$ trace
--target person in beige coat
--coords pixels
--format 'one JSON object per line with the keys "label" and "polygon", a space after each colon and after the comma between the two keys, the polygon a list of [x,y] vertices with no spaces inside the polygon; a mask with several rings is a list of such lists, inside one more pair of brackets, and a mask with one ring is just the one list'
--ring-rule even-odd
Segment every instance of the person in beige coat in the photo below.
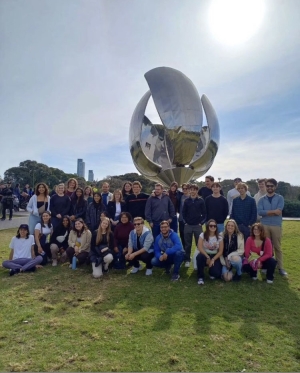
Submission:
{"label": "person in beige coat", "polygon": [[[243,235],[239,231],[237,224],[233,218],[227,221],[223,234],[223,241],[224,245],[223,254],[220,259],[223,266],[222,269],[222,276],[225,281],[230,281],[232,280],[237,282],[241,280],[242,268],[242,257],[244,253],[244,239]],[[232,269],[235,269],[237,271],[233,277]]]}
{"label": "person in beige coat", "polygon": [[79,264],[83,264],[86,262],[89,255],[92,234],[91,233],[82,219],[79,218],[75,220],[74,228],[70,232],[68,242],[69,247],[67,248],[66,253],[69,259],[70,263],[70,269],[72,266],[72,260],[75,254],[77,258]]}

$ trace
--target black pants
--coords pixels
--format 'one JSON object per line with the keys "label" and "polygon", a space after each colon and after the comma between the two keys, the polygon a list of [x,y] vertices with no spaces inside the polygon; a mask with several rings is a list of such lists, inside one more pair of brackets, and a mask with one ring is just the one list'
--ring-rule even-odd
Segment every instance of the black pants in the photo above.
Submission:
{"label": "black pants", "polygon": [[182,244],[182,245],[185,250],[185,244],[184,233],[184,229],[185,223],[183,221],[179,221],[179,229],[180,237]]}
{"label": "black pants", "polygon": [[[277,263],[277,262],[274,258],[270,258],[262,262],[262,269],[266,269],[267,271],[267,276],[266,274],[267,280],[273,281],[274,277],[274,273]],[[245,264],[244,266],[243,264],[242,270],[247,273],[249,273],[250,277],[257,277],[257,271],[254,271],[250,265],[251,264]]]}
{"label": "black pants", "polygon": [[[85,251],[81,251],[83,252],[78,253],[77,258],[78,260],[78,264],[85,264],[89,255],[89,253]],[[70,264],[72,264],[72,260],[75,253],[75,249],[71,247],[68,247],[66,251],[66,253],[68,257]]]}
{"label": "black pants", "polygon": [[[198,278],[200,278],[204,279],[204,269],[207,265],[206,263],[207,259],[205,255],[201,253],[199,253],[196,258],[197,262],[197,268]],[[222,265],[219,258],[215,261],[213,266],[209,268],[209,275],[216,278],[220,278],[222,273]],[[208,254],[211,260],[214,256],[215,256],[215,254],[211,254],[211,255]]]}
{"label": "black pants", "polygon": [[154,256],[154,253],[143,252],[142,254],[138,255],[131,261],[129,261],[129,264],[136,268],[139,268],[139,260],[140,260],[146,264],[146,268],[148,269],[152,269],[153,265],[152,267],[151,261]]}
{"label": "black pants", "polygon": [[9,209],[9,219],[12,219],[13,211],[13,204],[12,202],[6,203],[7,202],[2,202],[2,219],[6,219],[6,210]]}

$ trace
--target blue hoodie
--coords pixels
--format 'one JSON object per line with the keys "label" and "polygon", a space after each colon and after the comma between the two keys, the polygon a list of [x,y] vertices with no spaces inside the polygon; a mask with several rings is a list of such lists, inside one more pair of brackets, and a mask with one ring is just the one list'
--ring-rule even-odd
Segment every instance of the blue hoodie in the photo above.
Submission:
{"label": "blue hoodie", "polygon": [[165,238],[161,233],[156,237],[154,245],[154,253],[156,258],[159,259],[162,254],[165,253],[169,255],[175,254],[178,250],[184,252],[183,246],[177,233],[175,233],[171,228],[168,235],[169,236]]}

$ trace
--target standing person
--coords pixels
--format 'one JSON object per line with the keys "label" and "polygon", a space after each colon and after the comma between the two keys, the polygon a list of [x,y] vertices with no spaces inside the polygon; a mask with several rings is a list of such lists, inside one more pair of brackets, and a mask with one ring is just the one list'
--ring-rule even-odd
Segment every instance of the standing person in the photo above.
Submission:
{"label": "standing person", "polygon": [[114,231],[114,254],[113,252],[114,260],[114,268],[119,269],[125,269],[125,256],[128,251],[128,246],[129,236],[130,232],[134,229],[134,225],[131,221],[132,219],[131,215],[127,212],[122,212],[120,215],[120,224],[117,225]]}
{"label": "standing person", "polygon": [[69,197],[65,194],[65,185],[62,183],[57,186],[56,194],[52,196],[50,200],[51,202],[52,223],[54,228],[61,223],[62,219],[64,215],[68,215],[70,210],[71,205],[71,201]]}
{"label": "standing person", "polygon": [[16,236],[12,238],[9,247],[11,249],[9,257],[9,260],[3,262],[2,265],[5,268],[10,269],[9,275],[12,276],[18,273],[22,273],[26,271],[30,271],[34,270],[39,266],[42,261],[42,255],[35,256],[34,249],[34,244],[35,244],[33,235],[29,235],[29,228],[27,224],[21,224],[18,229]]}
{"label": "standing person", "polygon": [[224,221],[226,220],[229,210],[228,203],[225,197],[221,195],[220,190],[221,192],[221,185],[217,182],[213,182],[211,188],[213,193],[207,197],[206,196],[205,203],[207,216],[207,220],[213,219],[217,221],[218,229],[219,234],[224,231]]}
{"label": "standing person", "polygon": [[89,255],[91,240],[92,235],[82,218],[79,218],[75,220],[74,228],[69,232],[68,247],[66,251],[66,255],[67,255],[70,263],[69,268],[72,268],[72,261],[74,256],[78,257],[77,258],[78,264],[84,264],[86,261]]}
{"label": "standing person", "polygon": [[20,188],[20,184],[18,182],[13,189],[13,193],[20,201],[21,192]]}
{"label": "standing person", "polygon": [[41,255],[42,259],[41,265],[46,265],[48,261],[48,258],[51,259],[50,240],[53,231],[53,227],[51,221],[51,216],[50,212],[46,211],[41,214],[40,223],[37,223],[35,229],[34,233],[35,241],[35,246],[34,248],[36,256]]}
{"label": "standing person", "polygon": [[245,247],[245,257],[244,261],[246,262],[243,266],[243,270],[248,273],[253,280],[257,280],[257,270],[262,269],[266,270],[267,280],[267,284],[273,284],[274,274],[277,262],[273,257],[273,253],[272,242],[266,235],[265,229],[263,225],[259,223],[255,223],[251,228],[251,236],[247,239]]}
{"label": "standing person", "polygon": [[28,201],[31,196],[32,196],[33,192],[33,191],[29,184],[26,184],[24,188],[23,187],[23,191],[22,194],[24,198],[28,198]]}
{"label": "standing person", "polygon": [[113,193],[112,201],[109,201],[107,206],[107,210],[108,216],[109,217],[112,229],[114,231],[115,226],[119,223],[120,217],[121,212],[125,212],[126,210],[126,204],[124,200],[120,189],[116,189]]}
{"label": "standing person", "polygon": [[141,217],[145,220],[145,208],[147,201],[149,197],[149,194],[148,194],[141,192],[142,188],[142,184],[138,181],[134,181],[132,185],[132,187],[133,193],[127,196],[126,198],[127,212],[129,212],[133,219],[136,217]]}
{"label": "standing person", "polygon": [[128,264],[133,265],[133,269],[131,270],[131,274],[135,274],[142,268],[140,265],[140,260],[146,263],[146,275],[152,275],[152,267],[151,261],[154,255],[153,250],[153,238],[152,234],[150,230],[144,226],[144,221],[142,217],[135,217],[133,221],[135,229],[130,232],[129,236],[128,247],[128,251],[124,258],[130,263]]}
{"label": "standing person", "polygon": [[199,253],[196,258],[197,262],[198,280],[198,285],[204,285],[204,270],[205,266],[209,266],[209,274],[211,279],[220,278],[222,273],[222,265],[220,259],[223,253],[223,240],[222,235],[218,234],[217,223],[212,219],[206,223],[206,228],[205,232],[200,234],[198,245],[198,249]]}
{"label": "standing person", "polygon": [[178,190],[178,183],[176,182],[172,182],[169,189],[168,194],[168,195],[174,206],[175,212],[175,214],[170,225],[170,229],[177,233],[178,231],[178,220],[177,213],[179,212],[180,206],[180,202],[182,194],[183,193]]}
{"label": "standing person", "polygon": [[[234,188],[230,189],[227,194],[227,199],[229,207],[229,216],[231,213],[232,209],[232,205],[234,198],[238,197],[240,194],[237,189],[237,185],[242,182],[242,179],[240,178],[235,178],[234,181]],[[247,195],[251,196],[250,192],[247,191]]]}
{"label": "standing person", "polygon": [[124,183],[122,189],[122,194],[125,201],[127,199],[125,198],[129,195],[133,193],[132,187],[132,183],[128,181]]}
{"label": "standing person", "polygon": [[66,249],[68,248],[68,244],[69,234],[72,227],[71,225],[71,221],[69,217],[70,216],[64,216],[62,220],[62,223],[57,226],[54,230],[51,236],[50,241],[50,248],[52,256],[52,266],[57,266],[58,260],[58,254],[60,254],[60,262],[63,263],[66,261]]}
{"label": "standing person", "polygon": [[69,178],[66,184],[66,188],[65,193],[68,197],[72,198],[76,189],[77,189],[78,185],[78,181],[74,178]]}
{"label": "standing person", "polygon": [[154,196],[150,196],[146,204],[145,211],[145,215],[146,219],[151,227],[154,240],[160,233],[160,223],[165,220],[171,223],[175,214],[175,210],[174,205],[168,196],[163,194],[163,186],[158,183],[155,186]]}
{"label": "standing person", "polygon": [[257,216],[257,209],[256,204],[254,198],[247,195],[248,188],[247,184],[243,183],[239,183],[237,186],[237,190],[240,195],[233,200],[232,211],[230,217],[231,219],[235,220],[241,233],[243,234],[245,243],[250,234],[250,229],[252,225],[256,222]]}
{"label": "standing person", "polygon": [[77,187],[75,191],[71,200],[71,205],[69,215],[70,215],[70,219],[73,223],[76,219],[81,218],[85,221],[87,206],[87,202],[84,198],[84,192],[82,188],[78,187]]}
{"label": "standing person", "polygon": [[98,278],[102,276],[104,272],[108,272],[109,265],[113,260],[113,256],[114,238],[110,228],[110,223],[108,218],[104,218],[101,222],[97,230],[94,231],[92,235],[90,255],[90,262],[92,263],[93,273],[93,278]]}
{"label": "standing person", "polygon": [[9,220],[12,220],[13,212],[13,189],[10,182],[8,182],[6,186],[3,188],[1,192],[2,198],[1,203],[2,201],[2,216],[1,220],[3,221],[6,220],[6,211],[8,208],[9,212]]}
{"label": "standing person", "polygon": [[27,206],[27,211],[30,212],[29,219],[29,230],[30,234],[34,234],[34,232],[36,224],[40,222],[41,215],[46,211],[51,211],[50,208],[50,196],[47,194],[49,193],[48,186],[44,183],[38,183],[36,186],[34,195],[31,197]]}
{"label": "standing person", "polygon": [[105,206],[107,206],[109,201],[111,201],[113,197],[113,195],[109,190],[109,183],[105,182],[102,185],[102,191],[101,195],[102,197],[102,201]]}
{"label": "standing person", "polygon": [[274,249],[279,271],[282,276],[287,276],[287,272],[283,269],[283,256],[281,247],[282,227],[282,213],[284,206],[284,201],[283,197],[275,192],[277,187],[277,182],[274,178],[270,178],[266,180],[266,186],[267,194],[259,199],[258,206],[258,213],[261,217],[261,222],[264,226],[266,231],[266,235],[271,239]]}
{"label": "standing person", "polygon": [[179,216],[178,220],[179,224],[179,232],[182,245],[185,250],[184,228],[185,224],[182,214],[183,206],[185,201],[190,195],[190,185],[186,183],[185,183],[181,185],[182,191],[182,193],[180,197],[179,206]]}
{"label": "standing person", "polygon": [[52,189],[52,190],[49,195],[51,196],[49,197],[51,197],[56,194],[57,185],[54,185]]}
{"label": "standing person", "polygon": [[156,237],[154,245],[154,256],[151,262],[153,266],[164,268],[166,269],[166,273],[169,273],[172,265],[174,264],[173,274],[172,281],[177,281],[180,277],[179,273],[180,267],[184,259],[185,253],[180,240],[178,234],[171,229],[169,221],[162,221],[160,224],[161,233]]}
{"label": "standing person", "polygon": [[106,211],[106,207],[102,202],[102,197],[100,193],[99,192],[95,192],[93,196],[93,202],[88,205],[86,213],[86,223],[88,227],[91,232],[95,231],[99,227],[101,218],[101,214]]}
{"label": "standing person", "polygon": [[84,198],[87,202],[87,207],[93,200],[93,191],[91,186],[86,186],[84,189]]}
{"label": "standing person", "polygon": [[[261,197],[265,196],[267,192],[266,189],[266,179],[259,179],[258,182],[258,186],[259,190],[258,191],[254,196],[255,201],[257,206],[258,206],[258,202]],[[258,222],[259,221],[261,220],[261,216],[258,215],[257,218]]]}
{"label": "standing person", "polygon": [[206,211],[205,204],[202,198],[198,197],[198,186],[195,184],[190,184],[190,196],[185,201],[183,205],[182,216],[185,223],[184,229],[185,249],[185,267],[189,268],[191,260],[191,252],[193,235],[197,246],[198,240],[200,235],[202,231],[202,224],[204,224],[206,220]]}
{"label": "standing person", "polygon": [[[198,195],[203,198],[204,202],[206,198],[212,194],[213,194],[212,187],[213,182],[214,184],[214,177],[209,175],[208,174],[205,178],[205,186],[200,188],[198,192]],[[220,194],[223,195],[223,191],[221,190],[220,189]]]}

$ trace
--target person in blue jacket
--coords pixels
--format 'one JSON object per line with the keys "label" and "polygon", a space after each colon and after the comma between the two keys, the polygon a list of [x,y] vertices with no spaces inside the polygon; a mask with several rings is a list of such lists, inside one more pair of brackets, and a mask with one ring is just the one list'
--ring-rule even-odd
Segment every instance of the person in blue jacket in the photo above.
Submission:
{"label": "person in blue jacket", "polygon": [[170,229],[170,222],[165,220],[160,223],[160,227],[161,233],[156,237],[154,245],[154,257],[152,260],[152,265],[158,267],[165,268],[168,274],[172,265],[174,265],[172,281],[176,281],[180,278],[179,273],[180,267],[183,261],[185,256],[185,252],[182,246],[181,241],[177,233]]}

